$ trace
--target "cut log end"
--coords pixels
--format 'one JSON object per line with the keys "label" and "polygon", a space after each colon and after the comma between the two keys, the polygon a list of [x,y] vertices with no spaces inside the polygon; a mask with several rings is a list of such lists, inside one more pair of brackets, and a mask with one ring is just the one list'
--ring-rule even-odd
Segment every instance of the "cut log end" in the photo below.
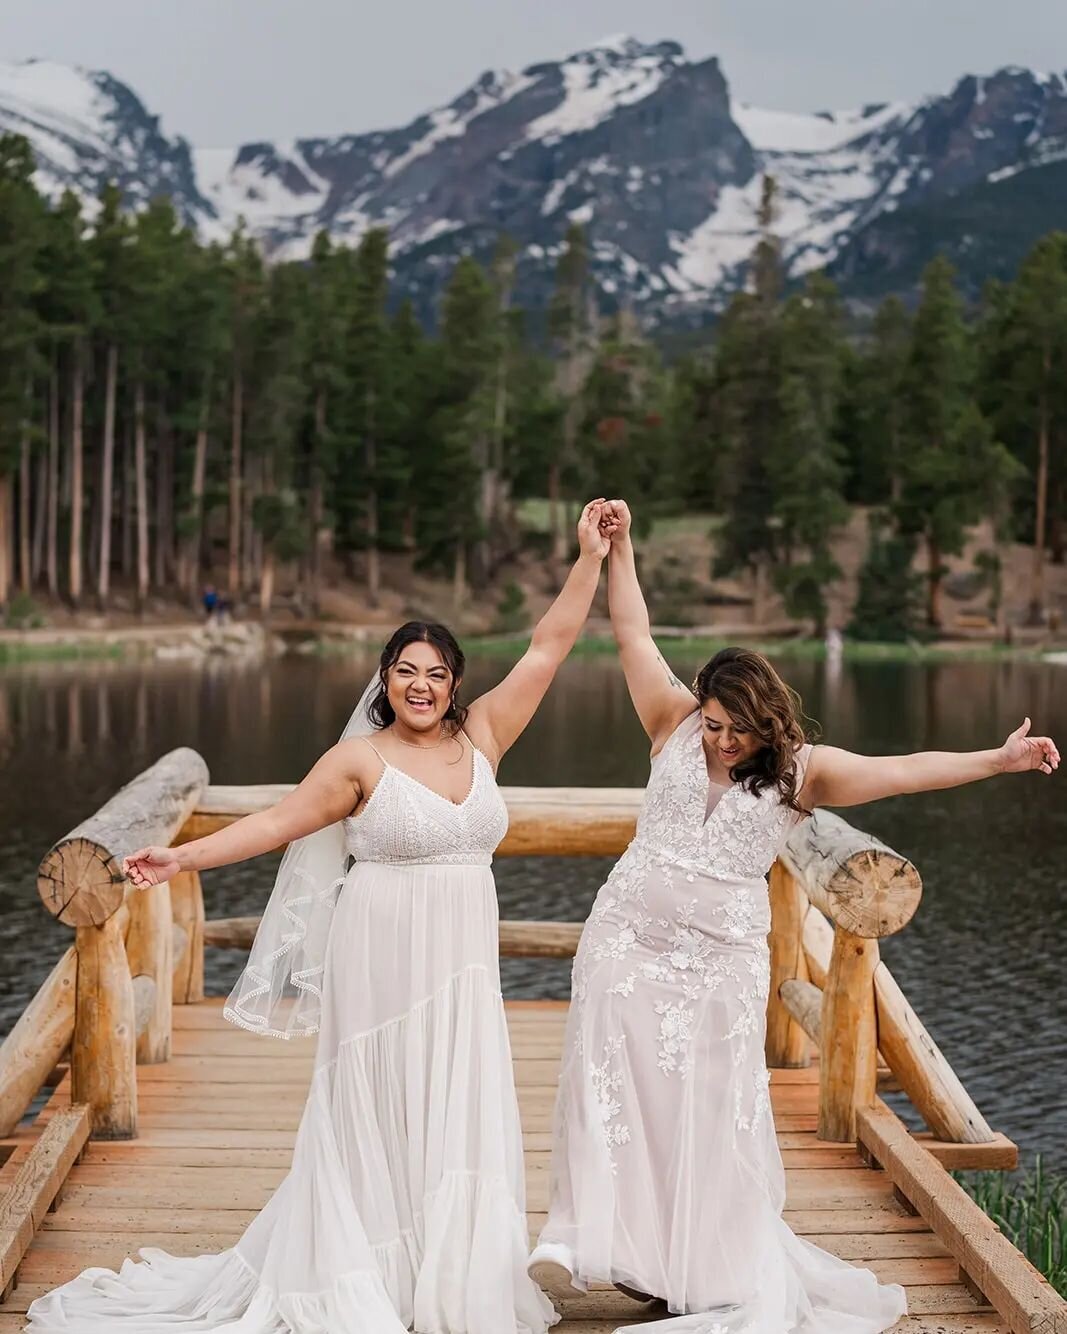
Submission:
{"label": "cut log end", "polygon": [[65,924],[74,927],[93,925],[98,926],[111,917],[125,900],[126,880],[117,861],[101,845],[83,837],[76,837],[59,842],[45,857],[39,869],[37,883],[38,891],[46,909]]}
{"label": "cut log end", "polygon": [[890,849],[870,848],[854,853],[846,859],[828,883],[826,892],[835,905],[834,921],[851,933],[866,938],[883,938],[897,933],[913,918],[921,902],[922,882],[918,870],[910,861]]}

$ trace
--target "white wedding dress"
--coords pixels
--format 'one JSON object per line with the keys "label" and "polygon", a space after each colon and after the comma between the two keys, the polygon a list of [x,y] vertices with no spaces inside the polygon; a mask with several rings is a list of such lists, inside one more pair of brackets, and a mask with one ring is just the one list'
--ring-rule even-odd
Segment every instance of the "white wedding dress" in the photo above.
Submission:
{"label": "white wedding dress", "polygon": [[[785,1177],[772,1119],[764,1047],[769,976],[767,871],[798,818],[774,792],[709,785],[699,711],[684,720],[654,760],[634,840],[599,892],[576,954],[564,1058],[555,1114],[550,1212],[538,1244],[574,1273],[579,1288],[591,1281],[618,1281],[665,1300],[678,1319],[639,1328],[670,1334],[880,1334],[906,1313],[904,1288],[885,1283],[796,1236],[784,1221]],[[806,746],[797,757],[803,768],[811,752]]]}
{"label": "white wedding dress", "polygon": [[470,790],[458,805],[388,763],[363,811],[345,821],[346,844],[355,862],[344,881],[329,938],[314,1072],[288,1175],[234,1247],[217,1254],[180,1258],[148,1246],[116,1272],[94,1267],[32,1303],[26,1328],[39,1334],[398,1334],[412,1327],[421,1334],[541,1334],[556,1319],[550,1303],[529,1277],[522,1140],[499,977],[497,904],[490,857],[507,829],[507,811],[487,758],[475,749]]}

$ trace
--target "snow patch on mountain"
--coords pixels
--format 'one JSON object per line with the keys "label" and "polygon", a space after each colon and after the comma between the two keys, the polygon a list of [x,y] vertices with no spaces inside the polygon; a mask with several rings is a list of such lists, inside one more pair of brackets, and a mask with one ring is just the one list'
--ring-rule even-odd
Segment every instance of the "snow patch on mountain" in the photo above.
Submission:
{"label": "snow patch on mountain", "polygon": [[[551,111],[532,121],[526,129],[526,138],[552,145],[567,136],[592,129],[621,107],[636,103],[652,95],[661,85],[678,60],[672,55],[649,51],[630,39],[613,37],[597,48],[572,56],[561,67],[564,94],[562,102]],[[620,54],[626,57],[625,61],[610,58]]]}

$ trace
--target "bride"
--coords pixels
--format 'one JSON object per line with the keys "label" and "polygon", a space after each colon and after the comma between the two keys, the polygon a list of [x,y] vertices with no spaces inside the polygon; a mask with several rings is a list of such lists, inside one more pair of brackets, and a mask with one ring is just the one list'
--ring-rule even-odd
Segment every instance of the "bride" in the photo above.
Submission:
{"label": "bride", "polygon": [[[600,529],[603,501],[587,504],[578,527],[580,554],[560,594],[535,629],[528,651],[500,684],[464,709],[458,699],[465,658],[443,626],[412,621],[395,632],[345,734],[278,805],[179,848],[141,848],[123,866],[135,886],[155,885],[180,871],[228,865],[290,843],[245,969],[230,997],[225,1015],[249,1029],[281,1038],[318,1032],[314,1071],[289,1173],[235,1246],[218,1254],[180,1258],[147,1246],[115,1272],[94,1267],[30,1304],[27,1329],[37,1334],[174,1334],[404,1334],[541,1334],[557,1317],[529,1276],[522,1141],[499,978],[497,910],[490,857],[507,829],[507,812],[495,779],[496,765],[530,720],[587,617],[609,542]],[[282,1003],[286,982],[298,995]]]}
{"label": "bride", "polygon": [[701,670],[691,692],[674,676],[655,646],[635,569],[628,508],[616,500],[605,509],[605,530],[613,533],[609,564],[609,607],[629,692],[652,746],[651,773],[634,840],[599,892],[578,948],[555,1118],[549,1215],[529,1265],[531,1274],[545,1290],[562,1297],[594,1280],[611,1282],[634,1296],[660,1298],[678,1318],[650,1327],[662,1334],[879,1334],[905,1313],[905,1292],[795,1236],[782,1218],[786,1181],[772,1120],[764,1045],[769,977],[767,871],[796,822],[816,805],[845,806],[889,795],[955,786],[1002,772],[1056,769],[1060,755],[1050,738],[1028,738],[1029,719],[998,749],[970,754],[930,753],[874,758],[805,743],[798,700],[759,653],[725,648]]}

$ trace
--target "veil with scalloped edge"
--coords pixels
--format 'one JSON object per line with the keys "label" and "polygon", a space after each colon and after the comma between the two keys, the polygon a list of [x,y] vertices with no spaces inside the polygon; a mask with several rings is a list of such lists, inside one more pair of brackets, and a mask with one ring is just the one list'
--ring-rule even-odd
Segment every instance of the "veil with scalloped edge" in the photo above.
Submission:
{"label": "veil with scalloped edge", "polygon": [[[224,1006],[224,1018],[252,1032],[284,1039],[313,1035],[320,1029],[322,985],[328,939],[339,892],[345,878],[347,856],[342,823],[336,822],[291,843],[284,854],[245,966]],[[379,689],[380,675],[375,671],[341,735],[341,740],[378,731],[370,716],[368,707]]]}

